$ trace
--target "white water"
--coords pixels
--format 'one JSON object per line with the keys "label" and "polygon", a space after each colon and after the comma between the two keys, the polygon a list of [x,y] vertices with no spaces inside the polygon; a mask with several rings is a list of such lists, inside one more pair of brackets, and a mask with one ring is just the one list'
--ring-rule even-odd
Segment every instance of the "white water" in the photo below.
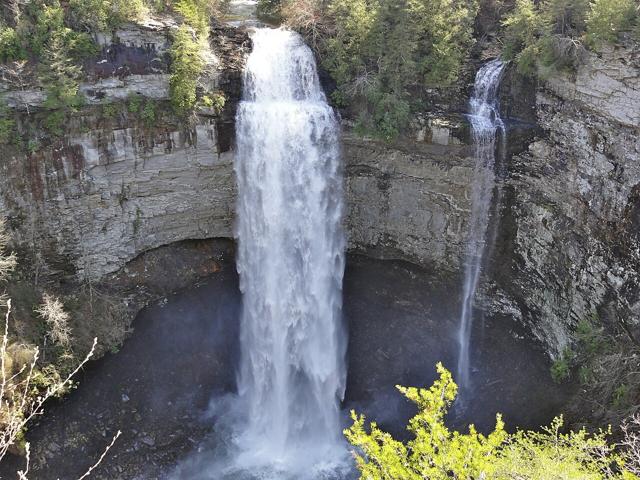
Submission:
{"label": "white water", "polygon": [[241,364],[238,382],[239,394],[247,420],[238,441],[244,451],[235,462],[243,468],[273,471],[273,479],[290,475],[300,478],[328,468],[344,454],[339,421],[339,404],[344,392],[346,335],[342,325],[341,314],[345,243],[341,227],[343,199],[337,120],[320,87],[313,54],[297,34],[283,29],[258,29],[253,34],[253,51],[248,59],[244,81],[244,95],[237,114],[237,158],[235,166],[238,184],[237,237],[239,242],[237,262],[243,299],[241,326]]}
{"label": "white water", "polygon": [[486,241],[486,234],[495,181],[494,167],[495,163],[496,136],[504,127],[499,114],[497,92],[505,63],[499,60],[494,60],[484,65],[477,73],[470,105],[470,119],[475,150],[475,163],[472,190],[472,206],[466,251],[462,306],[458,336],[459,344],[459,353],[457,373],[457,382],[463,390],[468,388],[470,383],[470,347],[474,299],[479,282]]}

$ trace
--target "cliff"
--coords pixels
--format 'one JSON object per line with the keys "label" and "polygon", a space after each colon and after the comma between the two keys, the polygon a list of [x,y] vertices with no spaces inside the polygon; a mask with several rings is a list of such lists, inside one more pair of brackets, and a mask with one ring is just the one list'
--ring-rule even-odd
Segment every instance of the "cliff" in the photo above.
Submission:
{"label": "cliff", "polygon": [[[73,281],[103,281],[146,251],[187,239],[233,238],[235,183],[233,174],[234,112],[240,97],[242,65],[250,43],[241,29],[214,28],[205,83],[226,93],[227,103],[223,112],[203,109],[188,123],[171,116],[167,104],[168,81],[166,51],[173,25],[171,21],[129,26],[102,40],[104,55],[89,68],[89,80],[82,86],[89,103],[65,129],[64,137],[29,151],[8,148],[1,160],[0,205],[8,215],[15,243],[33,269]],[[551,355],[557,355],[571,342],[571,331],[580,319],[596,316],[606,323],[624,325],[633,331],[638,317],[638,236],[640,203],[640,107],[640,64],[638,48],[621,47],[590,56],[573,77],[556,77],[536,87],[509,71],[502,88],[503,115],[508,125],[508,148],[499,169],[498,202],[490,230],[494,242],[480,295],[483,307],[508,313],[528,324]],[[343,143],[346,180],[346,225],[350,250],[382,258],[399,258],[451,275],[459,275],[466,238],[473,164],[466,123],[458,111],[441,110],[418,120],[411,135],[391,145],[345,133]],[[43,93],[30,89],[2,93],[9,105],[19,111],[21,125],[37,124]],[[159,116],[151,125],[129,110],[127,103],[133,93],[158,102]],[[116,114],[105,115],[105,105],[116,105]]]}
{"label": "cliff", "polygon": [[640,306],[638,295],[638,232],[640,169],[640,53],[637,47],[611,47],[599,55],[591,54],[573,77],[558,76],[544,83],[538,91],[535,104],[538,123],[543,132],[528,147],[527,151],[510,159],[505,186],[509,202],[504,206],[499,250],[495,259],[495,283],[517,299],[525,320],[553,353],[557,354],[570,344],[572,328],[581,320],[598,319],[606,325],[621,325],[632,333],[637,327]]}
{"label": "cliff", "polygon": [[[225,93],[226,104],[223,112],[202,108],[193,119],[183,120],[173,117],[168,103],[169,79],[165,59],[173,23],[154,22],[150,25],[130,25],[116,32],[113,38],[103,38],[103,55],[89,69],[89,80],[81,86],[88,103],[65,129],[65,135],[29,151],[8,148],[2,160],[1,207],[8,215],[15,240],[25,253],[42,252],[41,268],[54,270],[79,279],[97,280],[121,267],[144,251],[181,240],[231,236],[235,189],[231,150],[234,140],[234,111],[240,95],[240,80],[244,53],[249,45],[247,35],[234,29],[219,28],[213,30],[206,78],[201,80],[210,90],[219,89]],[[20,124],[37,130],[44,95],[40,90],[7,91],[4,95],[7,104],[20,112]],[[152,102],[155,119],[145,121],[131,102]]]}

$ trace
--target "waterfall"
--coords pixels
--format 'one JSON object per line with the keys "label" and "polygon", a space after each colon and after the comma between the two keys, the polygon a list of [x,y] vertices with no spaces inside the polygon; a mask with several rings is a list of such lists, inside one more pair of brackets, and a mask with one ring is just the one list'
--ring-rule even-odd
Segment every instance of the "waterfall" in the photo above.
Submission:
{"label": "waterfall", "polygon": [[463,296],[459,330],[459,353],[457,373],[457,382],[463,390],[469,386],[470,354],[470,340],[473,321],[473,311],[474,299],[480,276],[484,253],[487,228],[495,181],[494,167],[495,161],[496,135],[504,128],[499,113],[497,93],[504,66],[503,62],[496,59],[485,64],[478,72],[475,79],[473,94],[470,103],[470,120],[475,151],[475,162],[471,198],[472,203],[465,257]]}
{"label": "waterfall", "polygon": [[343,183],[339,151],[339,129],[337,119],[320,86],[313,54],[298,34],[282,29],[256,29],[252,36],[254,48],[246,64],[243,98],[237,113],[237,157],[235,165],[238,186],[237,229],[238,246],[237,263],[243,300],[240,343],[241,355],[238,383],[239,397],[246,411],[247,423],[240,438],[246,454],[238,462],[272,467],[287,472],[296,469],[307,472],[319,463],[335,459],[344,448],[341,442],[339,406],[345,387],[345,359],[346,337],[341,318],[345,242],[341,226],[343,207]]}

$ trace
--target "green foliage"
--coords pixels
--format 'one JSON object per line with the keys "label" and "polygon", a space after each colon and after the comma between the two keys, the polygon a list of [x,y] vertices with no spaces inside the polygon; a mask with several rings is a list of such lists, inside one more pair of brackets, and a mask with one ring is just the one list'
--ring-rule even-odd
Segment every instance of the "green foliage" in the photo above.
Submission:
{"label": "green foliage", "polygon": [[505,28],[504,41],[504,56],[508,59],[514,59],[520,72],[526,75],[546,77],[558,71],[573,69],[579,64],[584,42],[593,46],[605,41],[612,42],[616,41],[620,33],[631,29],[638,24],[639,7],[636,0],[560,0],[545,0],[538,2],[531,0],[516,0],[515,6],[502,22]]}
{"label": "green foliage", "polygon": [[15,30],[6,28],[0,33],[0,60],[5,61],[30,57],[38,60],[38,81],[45,90],[47,95],[44,105],[48,110],[55,110],[44,119],[44,127],[52,135],[61,135],[67,115],[83,104],[83,99],[78,90],[79,82],[82,77],[82,61],[96,53],[98,48],[88,33],[74,30],[66,24],[65,11],[58,0],[34,0],[23,5]]}
{"label": "green foliage", "polygon": [[618,37],[620,33],[631,30],[635,22],[639,27],[640,25],[638,18],[640,6],[635,0],[594,0],[587,19],[587,37],[590,43],[596,45],[602,42],[614,42]]}
{"label": "green foliage", "polygon": [[205,64],[201,54],[201,45],[197,38],[195,38],[190,28],[186,25],[182,25],[175,34],[174,40],[170,52],[172,61],[170,83],[170,100],[175,112],[184,116],[191,112],[197,103],[197,81],[204,68]]}
{"label": "green foliage", "polygon": [[450,373],[439,363],[437,367],[440,378],[428,389],[397,387],[406,397],[418,406],[420,412],[411,419],[407,428],[414,436],[412,440],[402,443],[380,429],[375,422],[371,423],[369,433],[365,427],[365,417],[352,412],[353,425],[344,432],[348,441],[359,449],[355,456],[357,466],[363,480],[393,479],[411,479],[428,478],[432,480],[479,478],[493,467],[490,462],[495,458],[497,448],[504,443],[507,437],[501,417],[497,416],[495,430],[487,436],[478,433],[472,424],[466,434],[449,430],[444,421],[445,414],[456,396],[457,388]]}
{"label": "green foliage", "polygon": [[145,104],[144,107],[140,113],[140,117],[145,125],[146,127],[150,127],[154,126],[157,118],[156,106],[152,100],[148,100]]}
{"label": "green foliage", "polygon": [[55,136],[62,135],[67,114],[75,111],[84,104],[84,100],[79,91],[79,82],[82,76],[82,70],[69,55],[64,34],[59,35],[52,35],[48,44],[44,51],[40,75],[40,81],[47,93],[44,107],[53,111],[46,118],[44,124],[46,131]]}
{"label": "green foliage", "polygon": [[552,378],[556,383],[561,383],[569,378],[571,373],[571,363],[574,357],[573,352],[569,349],[565,349],[561,355],[553,363],[550,370]]}
{"label": "green foliage", "polygon": [[94,31],[106,31],[116,28],[125,22],[139,20],[145,16],[148,9],[143,0],[69,0],[69,11],[68,15],[72,24],[77,28],[84,28]]}
{"label": "green foliage", "polygon": [[102,104],[101,114],[102,112],[102,117],[108,119],[114,119],[118,114],[119,110],[118,105],[112,103],[108,103],[103,105]]}
{"label": "green foliage", "polygon": [[579,343],[579,348],[581,352],[590,356],[600,354],[607,350],[609,346],[601,326],[595,327],[598,320],[598,316],[594,314],[591,319],[583,319],[577,324],[575,335]]}
{"label": "green foliage", "polygon": [[157,110],[156,105],[153,99],[145,99],[145,97],[139,94],[133,94],[128,97],[126,106],[128,113],[137,114],[147,128],[154,125],[156,121],[158,113]]}
{"label": "green foliage", "polygon": [[85,32],[76,31],[68,27],[65,22],[65,12],[58,0],[35,0],[27,3],[19,19],[16,30],[21,46],[35,58],[41,57],[46,49],[50,47],[54,38],[58,42],[57,47],[62,49],[62,53],[76,61],[80,61],[96,53],[97,48],[90,35]]}
{"label": "green foliage", "polygon": [[215,10],[216,2],[211,0],[175,0],[174,5],[174,9],[183,16],[186,23],[196,30],[198,36],[206,38],[208,34],[209,24],[209,19]]}
{"label": "green foliage", "polygon": [[10,144],[14,140],[15,130],[15,122],[13,119],[6,117],[0,117],[0,145],[5,145]]}
{"label": "green foliage", "polygon": [[11,118],[11,114],[7,106],[0,100],[0,145],[6,145],[15,142],[16,137],[15,134],[15,128],[16,124],[14,119]]}
{"label": "green foliage", "polygon": [[21,43],[18,34],[14,28],[0,26],[0,62],[6,62],[25,59],[26,57],[26,52]]}
{"label": "green foliage", "polygon": [[454,479],[513,480],[517,479],[530,480],[599,480],[612,479],[630,480],[638,478],[624,469],[625,457],[615,451],[607,442],[608,431],[591,435],[584,431],[562,433],[563,417],[556,418],[551,425],[539,432],[521,431],[511,434],[506,433],[501,417],[497,416],[495,429],[486,436],[481,434],[471,425],[467,433],[452,431],[445,425],[445,416],[456,396],[457,388],[449,372],[439,363],[437,369],[440,376],[429,389],[397,387],[402,394],[418,406],[419,412],[409,422],[407,429],[414,436],[408,442],[400,442],[382,430],[373,421],[367,431],[364,416],[352,412],[353,425],[344,432],[347,439],[356,449],[354,453],[361,480],[447,480]]}
{"label": "green foliage", "polygon": [[139,113],[144,100],[142,96],[138,94],[132,94],[128,96],[127,106],[127,110],[131,113]]}
{"label": "green foliage", "polygon": [[142,224],[142,212],[140,208],[136,207],[135,217],[133,221],[133,229],[134,235],[137,235],[139,231]]}
{"label": "green foliage", "polygon": [[329,3],[328,14],[335,23],[332,34],[327,38],[322,48],[323,63],[337,83],[338,88],[333,98],[338,104],[357,106],[361,126],[375,135],[390,141],[407,125],[414,102],[413,90],[422,86],[447,86],[456,81],[468,49],[472,43],[473,22],[478,8],[477,1],[441,0],[333,0]]}
{"label": "green foliage", "polygon": [[215,92],[209,95],[205,95],[200,99],[203,105],[208,108],[213,108],[217,114],[222,112],[226,104],[226,98],[223,92]]}
{"label": "green foliage", "polygon": [[31,154],[33,154],[37,152],[40,148],[40,141],[37,139],[29,139],[28,143],[27,144],[27,151]]}
{"label": "green foliage", "polygon": [[56,136],[62,136],[64,133],[64,128],[66,124],[66,113],[62,110],[54,110],[47,115],[44,120],[44,127],[47,132],[51,135]]}
{"label": "green foliage", "polygon": [[616,453],[613,447],[607,443],[607,437],[610,432],[600,432],[590,436],[584,429],[574,432],[562,433],[563,421],[562,417],[558,417],[547,427],[543,428],[541,432],[519,431],[510,437],[500,450],[495,466],[495,472],[488,478],[503,479],[517,479],[554,480],[558,479],[589,480],[614,479],[632,479],[637,477],[626,471],[620,471],[625,463],[623,457]]}
{"label": "green foliage", "polygon": [[577,65],[582,49],[580,38],[584,30],[586,14],[588,9],[588,0],[547,0],[536,4],[531,0],[517,0],[515,7],[503,22],[505,29],[505,42],[504,55],[506,59],[515,59],[519,72],[525,75],[546,77],[560,70],[572,69]]}
{"label": "green foliage", "polygon": [[613,405],[618,408],[622,406],[626,403],[628,395],[630,390],[628,384],[621,384],[614,389],[613,396]]}
{"label": "green foliage", "polygon": [[176,0],[173,8],[184,17],[185,23],[179,28],[174,37],[170,53],[171,58],[170,99],[173,109],[178,115],[187,116],[195,108],[198,98],[197,92],[198,80],[204,68],[205,63],[201,53],[208,40],[210,17],[217,12],[221,0]]}
{"label": "green foliage", "polygon": [[257,8],[257,12],[260,17],[275,18],[279,17],[281,12],[282,2],[281,0],[258,0]]}

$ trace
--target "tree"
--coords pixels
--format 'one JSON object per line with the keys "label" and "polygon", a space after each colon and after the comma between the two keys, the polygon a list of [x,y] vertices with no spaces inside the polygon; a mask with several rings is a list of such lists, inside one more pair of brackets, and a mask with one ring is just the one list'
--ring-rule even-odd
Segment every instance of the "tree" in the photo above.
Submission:
{"label": "tree", "polygon": [[587,18],[587,36],[590,42],[595,45],[602,42],[612,42],[616,40],[621,32],[629,31],[638,20],[640,6],[633,0],[594,0],[590,11]]}
{"label": "tree", "polygon": [[186,115],[193,110],[197,101],[197,84],[198,78],[204,67],[204,61],[201,54],[201,45],[195,37],[192,31],[187,25],[182,25],[176,32],[170,52],[172,61],[170,83],[170,97],[173,108],[179,115]]}
{"label": "tree", "polygon": [[591,435],[584,431],[562,433],[563,417],[557,417],[550,426],[539,432],[521,431],[511,434],[506,433],[501,417],[497,415],[495,429],[486,436],[481,434],[471,424],[468,433],[453,432],[445,425],[445,416],[456,396],[457,388],[449,371],[437,364],[439,377],[429,389],[397,387],[400,392],[417,405],[419,411],[409,422],[407,429],[414,436],[408,442],[400,442],[382,430],[373,421],[367,431],[364,416],[352,412],[353,425],[344,431],[346,438],[355,448],[354,454],[361,480],[452,480],[554,480],[558,479],[575,480],[637,480],[636,471],[640,462],[634,456],[640,450],[638,433],[626,434],[627,450],[619,454],[607,441],[607,431]]}
{"label": "tree", "polygon": [[561,70],[574,70],[582,60],[585,40],[588,46],[596,47],[603,42],[616,42],[621,32],[633,30],[634,26],[640,37],[639,6],[636,0],[556,0],[546,0],[538,2],[533,0],[517,0],[515,6],[502,22],[505,28],[504,39],[504,56],[508,59],[515,59],[519,71],[525,75],[545,77]]}
{"label": "tree", "polygon": [[418,107],[414,93],[424,86],[435,87],[446,87],[456,82],[469,47],[473,44],[472,30],[479,3],[473,0],[331,0],[328,5],[327,14],[333,23],[321,52],[323,63],[337,83],[337,91],[332,95],[335,102],[342,106],[350,106],[354,109],[361,130],[387,140],[397,137],[409,122],[411,112]]}

